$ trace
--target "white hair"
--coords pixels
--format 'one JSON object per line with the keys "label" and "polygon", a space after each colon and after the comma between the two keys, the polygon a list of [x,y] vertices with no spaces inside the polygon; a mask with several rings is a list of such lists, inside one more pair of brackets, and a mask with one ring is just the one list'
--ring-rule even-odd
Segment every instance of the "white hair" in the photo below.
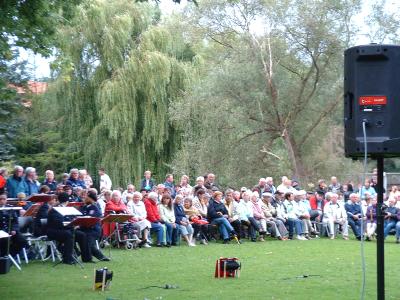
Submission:
{"label": "white hair", "polygon": [[25,171],[26,175],[27,174],[35,173],[36,171],[36,169],[32,167],[27,167]]}
{"label": "white hair", "polygon": [[141,200],[142,198],[142,194],[139,192],[136,191],[132,194],[134,198],[136,196],[140,197]]}
{"label": "white hair", "polygon": [[121,192],[118,190],[113,190],[112,193],[112,198],[114,195],[118,195],[116,196],[121,197]]}
{"label": "white hair", "polygon": [[151,192],[148,194],[148,198],[153,200],[156,201],[158,200],[158,194],[155,192]]}

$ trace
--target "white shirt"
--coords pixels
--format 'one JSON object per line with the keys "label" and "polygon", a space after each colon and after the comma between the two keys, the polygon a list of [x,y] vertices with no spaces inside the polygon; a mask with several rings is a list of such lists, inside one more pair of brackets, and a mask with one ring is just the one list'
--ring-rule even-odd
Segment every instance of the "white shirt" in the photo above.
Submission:
{"label": "white shirt", "polygon": [[106,174],[100,176],[100,191],[102,191],[104,189],[111,190],[112,186],[112,182],[110,178],[107,174]]}

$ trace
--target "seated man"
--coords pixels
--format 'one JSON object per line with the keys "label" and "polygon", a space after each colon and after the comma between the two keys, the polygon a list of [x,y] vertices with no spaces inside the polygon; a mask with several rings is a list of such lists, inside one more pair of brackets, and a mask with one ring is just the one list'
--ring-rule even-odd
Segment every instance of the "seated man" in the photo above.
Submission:
{"label": "seated man", "polygon": [[388,201],[388,206],[384,212],[384,217],[385,221],[384,226],[384,237],[386,238],[390,231],[396,227],[397,221],[397,216],[398,210],[395,206],[396,202],[395,198],[391,197]]}
{"label": "seated man", "polygon": [[57,199],[55,196],[52,200],[43,203],[39,209],[34,220],[34,236],[39,237],[47,234],[47,223],[46,224],[46,225],[42,224],[42,220],[46,220],[46,223],[48,217],[48,213],[51,208],[57,204]]}
{"label": "seated man", "polygon": [[290,192],[286,192],[288,193],[285,193],[285,199],[284,204],[286,208],[287,214],[287,223],[289,227],[289,239],[293,238],[294,231],[294,227],[296,229],[297,237],[298,240],[307,240],[304,235],[304,231],[302,222],[298,217],[296,214],[297,210],[296,208],[297,206],[294,200],[294,194]]}
{"label": "seated man", "polygon": [[362,212],[361,207],[359,203],[359,198],[358,194],[354,193],[351,193],[349,197],[350,203],[346,203],[345,205],[345,209],[347,213],[348,218],[348,223],[352,229],[354,234],[358,240],[361,240],[361,234],[362,236],[361,230]]}
{"label": "seated man", "polygon": [[225,244],[229,243],[231,234],[234,238],[238,238],[237,237],[236,233],[228,220],[229,216],[228,212],[225,206],[222,202],[222,192],[216,190],[213,197],[209,202],[208,210],[207,215],[209,222],[213,225],[218,225],[220,233],[221,234]]}
{"label": "seated man", "polygon": [[343,239],[348,240],[348,226],[347,215],[346,211],[343,206],[338,203],[338,194],[329,192],[325,196],[328,201],[324,208],[323,223],[328,226],[330,239],[335,239],[335,224],[342,225],[342,233]]}
{"label": "seated man", "polygon": [[[110,259],[108,258],[97,248],[96,241],[100,239],[101,234],[101,230],[100,221],[98,221],[94,227],[88,228],[82,228],[81,230],[86,233],[88,244],[88,248],[92,255],[101,261],[109,261]],[[97,200],[97,196],[95,192],[90,191],[86,194],[86,198],[84,200],[85,205],[81,209],[82,215],[99,218],[102,216],[101,212],[99,208],[96,204]]]}
{"label": "seated man", "polygon": [[[18,221],[18,210],[0,210],[0,230],[4,231],[11,235],[10,255],[15,256],[24,248],[28,248],[29,246],[24,236],[20,234],[19,230]],[[0,208],[13,207],[7,204],[7,198],[6,194],[0,194]]]}
{"label": "seated man", "polygon": [[150,232],[152,233],[154,232],[157,236],[157,242],[156,246],[158,247],[162,247],[162,245],[164,238],[164,233],[165,227],[161,222],[161,217],[160,217],[158,208],[157,204],[158,198],[158,194],[154,192],[150,192],[144,202],[146,210],[147,216],[147,220],[151,223],[151,227]]}
{"label": "seated man", "polygon": [[[90,252],[88,248],[87,238],[85,233],[80,230],[75,230],[75,235],[72,228],[64,226],[63,222],[66,221],[62,215],[53,208],[48,213],[47,231],[47,235],[50,239],[55,240],[63,244],[62,250],[63,260],[62,262],[65,264],[74,264],[75,262],[73,258],[74,240],[79,244],[83,262],[92,262],[92,257]],[[67,207],[68,201],[68,194],[62,193],[58,195],[59,206]]]}
{"label": "seated man", "polygon": [[[242,226],[247,226],[250,232],[250,237],[253,242],[256,242],[256,235],[260,230],[260,226],[256,219],[254,218],[253,209],[253,205],[250,199],[251,199],[251,191],[247,191],[242,194],[242,198],[243,198],[237,205],[237,210],[239,215],[239,219],[241,223]],[[241,236],[242,238],[242,233]]]}

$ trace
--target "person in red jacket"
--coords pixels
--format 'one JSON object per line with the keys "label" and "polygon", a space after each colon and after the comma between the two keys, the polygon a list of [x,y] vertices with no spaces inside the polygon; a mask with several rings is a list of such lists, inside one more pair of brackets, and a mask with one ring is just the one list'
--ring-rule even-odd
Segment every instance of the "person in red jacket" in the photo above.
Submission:
{"label": "person in red jacket", "polygon": [[154,192],[150,192],[144,202],[147,214],[147,220],[151,222],[151,233],[156,233],[157,237],[157,242],[156,246],[159,247],[165,246],[166,244],[164,241],[164,226],[162,223],[161,218],[159,214],[157,203],[158,198],[158,194]]}
{"label": "person in red jacket", "polygon": [[310,216],[311,220],[315,220],[315,221],[319,222],[322,220],[323,210],[324,207],[327,202],[324,198],[325,193],[324,195],[323,191],[318,190],[316,193],[309,198],[310,208],[311,206]]}
{"label": "person in red jacket", "polygon": [[[104,216],[106,216],[112,213],[120,214],[128,212],[127,208],[123,202],[122,199],[120,191],[116,190],[114,191],[113,191],[111,196],[111,200],[106,203]],[[115,229],[115,225],[113,222],[110,226],[110,224],[103,224],[103,235],[104,237],[108,237]]]}

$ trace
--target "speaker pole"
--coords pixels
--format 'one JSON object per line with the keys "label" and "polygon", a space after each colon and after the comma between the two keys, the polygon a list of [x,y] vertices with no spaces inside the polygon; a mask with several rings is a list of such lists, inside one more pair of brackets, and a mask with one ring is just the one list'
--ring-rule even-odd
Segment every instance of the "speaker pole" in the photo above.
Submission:
{"label": "speaker pole", "polygon": [[383,195],[384,191],[383,184],[384,159],[383,156],[378,156],[377,159],[377,300],[385,300],[385,288],[384,253],[384,216],[382,211],[383,199]]}

